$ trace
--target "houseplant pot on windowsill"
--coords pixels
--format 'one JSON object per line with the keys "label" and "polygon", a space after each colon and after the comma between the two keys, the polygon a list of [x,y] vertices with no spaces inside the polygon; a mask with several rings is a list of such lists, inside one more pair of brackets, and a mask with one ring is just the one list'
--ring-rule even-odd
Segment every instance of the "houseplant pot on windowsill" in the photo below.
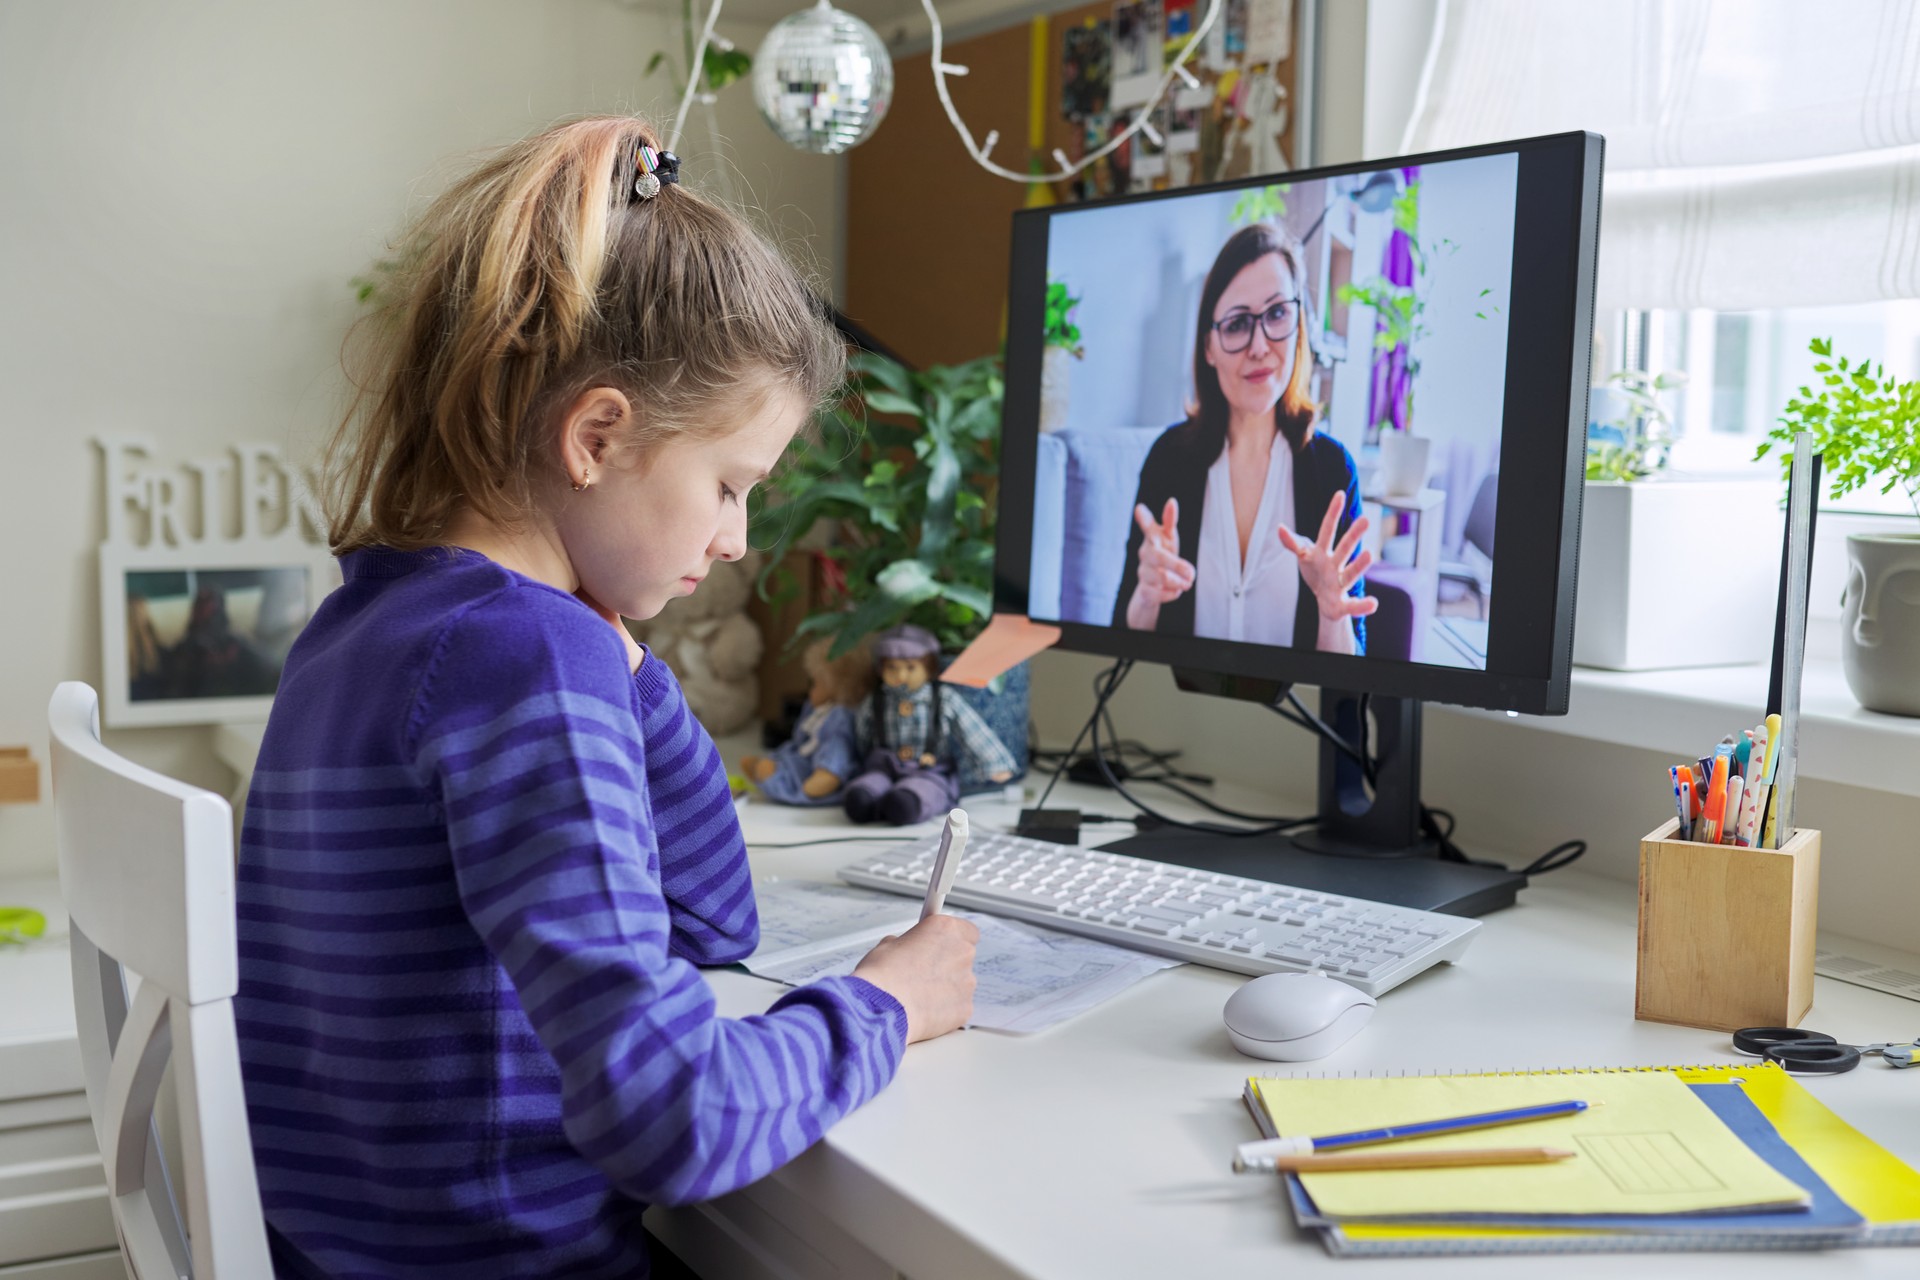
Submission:
{"label": "houseplant pot on windowsill", "polygon": [[[1834,361],[1830,338],[1812,341],[1819,391],[1803,386],[1757,456],[1764,456],[1775,442],[1784,444],[1783,465],[1790,462],[1792,437],[1801,429],[1810,433],[1813,450],[1822,456],[1822,470],[1834,499],[1877,480],[1882,493],[1902,490],[1920,519],[1920,380],[1899,381],[1871,362]],[[1920,717],[1920,525],[1914,532],[1848,534],[1848,575],[1843,599],[1841,653],[1843,673],[1856,699],[1868,710]]]}
{"label": "houseplant pot on windowsill", "polygon": [[[998,356],[913,372],[885,357],[863,353],[852,358],[852,395],[817,421],[817,433],[797,439],[767,487],[768,498],[753,518],[757,541],[768,547],[759,585],[763,596],[774,600],[802,575],[824,584],[817,606],[797,627],[793,641],[802,644],[817,636],[831,637],[835,657],[896,624],[913,623],[935,634],[948,661],[977,636],[990,618],[1000,427],[1004,385]],[[1024,774],[1028,761],[1028,672],[1024,663],[985,689],[944,686],[981,714]],[[962,790],[972,792],[1000,785],[962,768]]]}
{"label": "houseplant pot on windowsill", "polygon": [[[1767,481],[1675,477],[1666,472],[1672,440],[1659,394],[1685,385],[1685,374],[1621,370],[1593,391],[1593,427],[1588,441],[1573,662],[1622,671],[1760,662],[1769,655],[1778,554],[1704,556],[1699,548],[1778,545],[1780,523],[1776,487]],[[1716,571],[1701,571],[1709,559]]]}

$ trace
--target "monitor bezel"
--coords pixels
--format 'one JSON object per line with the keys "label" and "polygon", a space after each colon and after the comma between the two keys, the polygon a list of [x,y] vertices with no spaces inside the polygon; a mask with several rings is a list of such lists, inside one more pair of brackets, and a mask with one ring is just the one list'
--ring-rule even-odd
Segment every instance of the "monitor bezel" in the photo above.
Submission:
{"label": "monitor bezel", "polygon": [[[1510,153],[1518,154],[1514,262],[1496,513],[1498,604],[1490,620],[1488,669],[1481,670],[1062,622],[1059,648],[1198,671],[1534,714],[1565,714],[1568,704],[1586,442],[1594,293],[1604,141],[1596,134],[1576,132],[1311,169],[1022,211],[1013,217],[994,593],[995,612],[1025,614],[1028,608],[1048,239],[1052,218],[1098,208]],[[1519,530],[1548,530],[1548,536],[1516,543]],[[1520,280],[1530,283],[1524,305]]]}

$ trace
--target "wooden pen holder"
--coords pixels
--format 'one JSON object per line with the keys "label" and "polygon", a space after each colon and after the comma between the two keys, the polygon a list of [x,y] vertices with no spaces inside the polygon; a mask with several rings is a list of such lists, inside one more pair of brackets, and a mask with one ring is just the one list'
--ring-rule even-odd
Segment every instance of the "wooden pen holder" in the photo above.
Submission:
{"label": "wooden pen holder", "polygon": [[1796,1026],[1812,1004],[1821,833],[1800,828],[1780,850],[1697,843],[1677,839],[1678,821],[1671,819],[1642,840],[1640,850],[1636,1019],[1725,1031],[1757,1026]]}

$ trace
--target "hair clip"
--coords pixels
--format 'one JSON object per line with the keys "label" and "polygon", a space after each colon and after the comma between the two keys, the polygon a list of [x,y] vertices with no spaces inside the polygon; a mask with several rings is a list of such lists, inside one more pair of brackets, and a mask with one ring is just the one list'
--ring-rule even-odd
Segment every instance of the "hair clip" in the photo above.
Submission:
{"label": "hair clip", "polygon": [[659,193],[663,185],[678,182],[679,159],[673,152],[655,149],[642,143],[637,150],[636,167],[640,171],[634,185],[635,195],[644,200],[652,199]]}

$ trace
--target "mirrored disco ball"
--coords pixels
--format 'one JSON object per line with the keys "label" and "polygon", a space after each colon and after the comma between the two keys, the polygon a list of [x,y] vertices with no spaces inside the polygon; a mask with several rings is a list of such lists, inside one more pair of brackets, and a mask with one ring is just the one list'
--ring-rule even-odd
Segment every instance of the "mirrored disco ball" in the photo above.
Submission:
{"label": "mirrored disco ball", "polygon": [[821,154],[837,154],[861,142],[878,126],[889,106],[893,88],[893,70],[889,54],[879,36],[865,21],[822,2],[773,26],[753,58],[753,89],[761,113],[778,135],[795,147]]}

